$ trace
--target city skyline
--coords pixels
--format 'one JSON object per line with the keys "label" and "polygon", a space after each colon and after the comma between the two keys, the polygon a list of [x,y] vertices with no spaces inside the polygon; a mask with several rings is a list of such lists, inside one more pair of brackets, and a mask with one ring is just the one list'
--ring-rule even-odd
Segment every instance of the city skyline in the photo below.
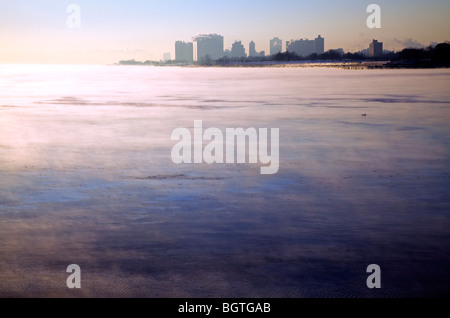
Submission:
{"label": "city skyline", "polygon": [[[311,40],[303,38],[287,41],[283,48],[283,40],[277,37],[270,40],[269,44],[270,50],[266,56],[266,51],[256,51],[256,44],[253,40],[248,43],[247,48],[242,42],[237,40],[232,44],[231,48],[224,48],[224,37],[217,34],[203,34],[192,38],[192,42],[178,41],[175,42],[175,52],[174,61],[191,63],[194,61],[199,61],[207,59],[217,60],[223,57],[239,58],[272,56],[281,53],[289,51],[303,57],[306,57],[312,54],[323,54],[325,51],[325,39],[319,34],[316,39]],[[166,57],[163,62],[167,62]]]}
{"label": "city skyline", "polygon": [[[320,0],[313,2],[282,0],[275,4],[265,0],[259,2],[256,7],[252,1],[239,1],[231,0],[226,7],[218,2],[200,0],[188,3],[180,1],[135,1],[131,3],[121,0],[111,3],[103,0],[93,1],[80,0],[60,1],[41,0],[37,1],[25,0],[13,2],[0,0],[0,63],[63,63],[110,64],[122,59],[161,60],[165,52],[175,56],[174,42],[179,41],[190,42],[194,34],[221,34],[224,38],[224,48],[228,49],[237,41],[241,41],[249,54],[248,44],[253,41],[258,52],[263,51],[268,55],[270,51],[270,39],[277,37],[283,40],[283,51],[288,40],[295,39],[314,39],[318,34],[327,39],[326,50],[341,48],[349,52],[364,50],[373,39],[381,39],[386,50],[399,50],[406,47],[419,47],[450,40],[450,2],[442,0],[436,0],[425,3],[418,1],[376,1],[381,8],[381,29],[369,29],[365,23],[369,15],[366,10],[370,2],[350,0],[336,2]],[[66,23],[72,12],[67,10],[71,4],[79,5],[81,15],[79,28],[69,28]]]}

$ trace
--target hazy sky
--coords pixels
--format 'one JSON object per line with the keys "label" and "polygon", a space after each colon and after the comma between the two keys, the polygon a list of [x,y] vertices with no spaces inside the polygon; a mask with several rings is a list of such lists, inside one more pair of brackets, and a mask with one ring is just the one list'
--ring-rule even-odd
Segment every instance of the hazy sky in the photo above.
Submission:
{"label": "hazy sky", "polygon": [[[276,36],[283,39],[283,50],[287,39],[314,38],[319,34],[325,37],[325,49],[343,48],[346,52],[367,48],[373,37],[385,43],[385,48],[398,50],[408,46],[428,45],[432,42],[450,41],[450,0],[400,0],[396,1],[374,0],[365,1],[357,0],[318,0],[314,1],[290,0],[220,0],[113,0],[0,0],[0,63],[114,63],[121,59],[160,60],[164,52],[170,52],[174,58],[174,41],[179,40],[190,41],[193,36],[204,33],[218,33],[225,37],[225,48],[230,48],[234,40],[242,40],[248,53],[248,42],[255,41],[257,50],[269,51],[269,40]],[[382,12],[382,29],[369,29],[366,24],[367,17],[366,8],[371,2],[380,5]],[[78,4],[81,9],[81,28],[71,30],[66,24],[69,15],[66,8],[71,4]]]}

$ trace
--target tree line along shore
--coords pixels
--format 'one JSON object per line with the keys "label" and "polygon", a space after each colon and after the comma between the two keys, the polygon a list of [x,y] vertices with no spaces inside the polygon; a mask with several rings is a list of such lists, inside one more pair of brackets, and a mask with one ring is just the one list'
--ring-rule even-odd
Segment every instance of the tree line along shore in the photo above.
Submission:
{"label": "tree line along shore", "polygon": [[406,48],[399,52],[385,52],[382,56],[375,58],[369,58],[359,53],[352,53],[348,52],[343,54],[337,50],[330,50],[322,54],[312,54],[306,57],[300,56],[292,52],[285,52],[266,57],[248,57],[236,58],[224,57],[217,60],[213,60],[207,57],[193,63],[188,63],[184,61],[168,60],[170,61],[149,61],[142,62],[133,60],[124,60],[119,62],[118,65],[138,65],[161,66],[177,66],[200,67],[210,66],[227,67],[328,67],[350,69],[375,69],[386,68],[390,69],[401,68],[446,68],[450,67],[450,43],[440,43],[435,46],[431,46],[424,48]]}

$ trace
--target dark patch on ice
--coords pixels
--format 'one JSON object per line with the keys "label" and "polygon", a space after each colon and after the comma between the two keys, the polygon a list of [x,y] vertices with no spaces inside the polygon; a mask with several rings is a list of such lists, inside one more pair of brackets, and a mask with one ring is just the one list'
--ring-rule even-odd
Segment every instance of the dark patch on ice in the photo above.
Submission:
{"label": "dark patch on ice", "polygon": [[205,103],[237,103],[254,104],[262,104],[266,103],[266,101],[248,100],[233,100],[215,99],[202,99],[204,100],[200,100],[200,102]]}
{"label": "dark patch on ice", "polygon": [[407,127],[401,127],[396,130],[401,131],[410,131],[421,130],[425,130],[425,128],[421,127],[409,126],[405,126]]}
{"label": "dark patch on ice", "polygon": [[317,108],[321,108],[340,109],[367,109],[370,107],[364,106],[341,106],[323,103],[311,102],[312,103],[302,104],[301,105],[301,106]]}
{"label": "dark patch on ice", "polygon": [[221,99],[210,99],[208,100],[201,100],[202,103],[224,103],[228,101]]}
{"label": "dark patch on ice", "polygon": [[[432,104],[450,104],[450,101],[436,100],[424,100],[417,96],[409,96],[388,94],[372,98],[360,98],[359,96],[366,94],[353,94],[348,97],[323,97],[319,100],[325,103],[310,102],[306,99],[302,98],[296,98],[292,99],[297,103],[299,102],[303,105],[311,105],[316,106],[322,104],[325,106],[332,103],[326,103],[329,101],[333,103],[337,101],[339,102],[346,101],[352,101],[373,102],[384,103],[388,104],[395,103],[404,103],[415,104],[419,103]],[[353,95],[356,98],[352,98]]]}
{"label": "dark patch on ice", "polygon": [[189,176],[182,174],[177,174],[175,175],[160,175],[144,177],[138,177],[134,179],[141,180],[188,180],[192,181],[201,180],[223,180],[227,178],[221,177],[201,177]]}
{"label": "dark patch on ice", "polygon": [[51,101],[57,104],[88,104],[89,102],[87,100],[78,98],[79,97],[63,97],[58,99],[52,100]]}
{"label": "dark patch on ice", "polygon": [[374,127],[390,127],[390,125],[386,124],[379,124],[363,122],[354,122],[342,121],[338,121],[338,123],[349,125],[361,126]]}
{"label": "dark patch on ice", "polygon": [[186,101],[188,100],[193,101],[198,100],[201,98],[197,97],[181,96],[178,96],[162,95],[164,96],[159,96],[159,98],[163,98],[168,100],[177,101]]}
{"label": "dark patch on ice", "polygon": [[77,98],[66,97],[64,98],[49,100],[39,101],[35,104],[60,105],[65,105],[88,106],[108,107],[115,106],[130,107],[143,108],[149,108],[153,107],[166,108],[182,108],[203,110],[218,109],[222,109],[243,107],[245,106],[216,106],[182,105],[173,105],[161,103],[154,103],[132,102],[117,102],[113,101],[103,102],[91,102],[86,100],[82,100]]}
{"label": "dark patch on ice", "polygon": [[435,104],[450,104],[450,102],[449,101],[429,100],[422,100],[410,98],[405,97],[407,98],[373,98],[363,99],[363,101],[368,102],[392,103],[407,103],[411,104],[414,103]]}
{"label": "dark patch on ice", "polygon": [[173,96],[160,96],[158,97],[164,99],[167,101],[195,101],[203,103],[244,103],[249,104],[247,103],[256,104],[263,104],[267,101],[255,100],[230,100],[218,98],[214,99],[204,99],[200,97],[195,97]]}
{"label": "dark patch on ice", "polygon": [[50,189],[52,190],[38,191],[40,192],[29,193],[27,197],[24,197],[23,202],[28,203],[51,203],[49,202],[58,203],[65,203],[82,201],[89,198],[89,195],[83,193],[71,191],[70,189]]}

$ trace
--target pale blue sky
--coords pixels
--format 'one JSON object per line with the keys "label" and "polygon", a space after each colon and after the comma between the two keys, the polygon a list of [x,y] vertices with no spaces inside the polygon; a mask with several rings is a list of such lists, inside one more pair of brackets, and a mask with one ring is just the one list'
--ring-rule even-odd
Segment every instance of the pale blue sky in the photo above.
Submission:
{"label": "pale blue sky", "polygon": [[[276,36],[284,41],[301,38],[313,38],[320,34],[326,39],[326,49],[339,48],[351,51],[366,48],[373,37],[383,41],[387,49],[400,49],[409,44],[414,45],[450,40],[450,0],[413,1],[377,1],[345,0],[341,1],[319,0],[315,1],[283,0],[272,1],[262,0],[257,1],[235,0],[222,1],[204,0],[152,0],[116,0],[112,1],[100,0],[0,0],[0,63],[23,62],[112,63],[122,58],[151,59],[161,60],[163,52],[171,52],[174,56],[174,41],[179,40],[190,40],[193,36],[203,33],[217,33],[225,36],[225,48],[229,48],[234,40],[242,40],[247,50],[249,41],[255,41],[257,50],[268,50],[269,40]],[[366,28],[366,8],[370,3],[378,3],[382,9],[382,28],[377,30]],[[66,21],[69,15],[66,11],[67,6],[72,3],[81,6],[81,29],[74,30],[67,28]]]}

